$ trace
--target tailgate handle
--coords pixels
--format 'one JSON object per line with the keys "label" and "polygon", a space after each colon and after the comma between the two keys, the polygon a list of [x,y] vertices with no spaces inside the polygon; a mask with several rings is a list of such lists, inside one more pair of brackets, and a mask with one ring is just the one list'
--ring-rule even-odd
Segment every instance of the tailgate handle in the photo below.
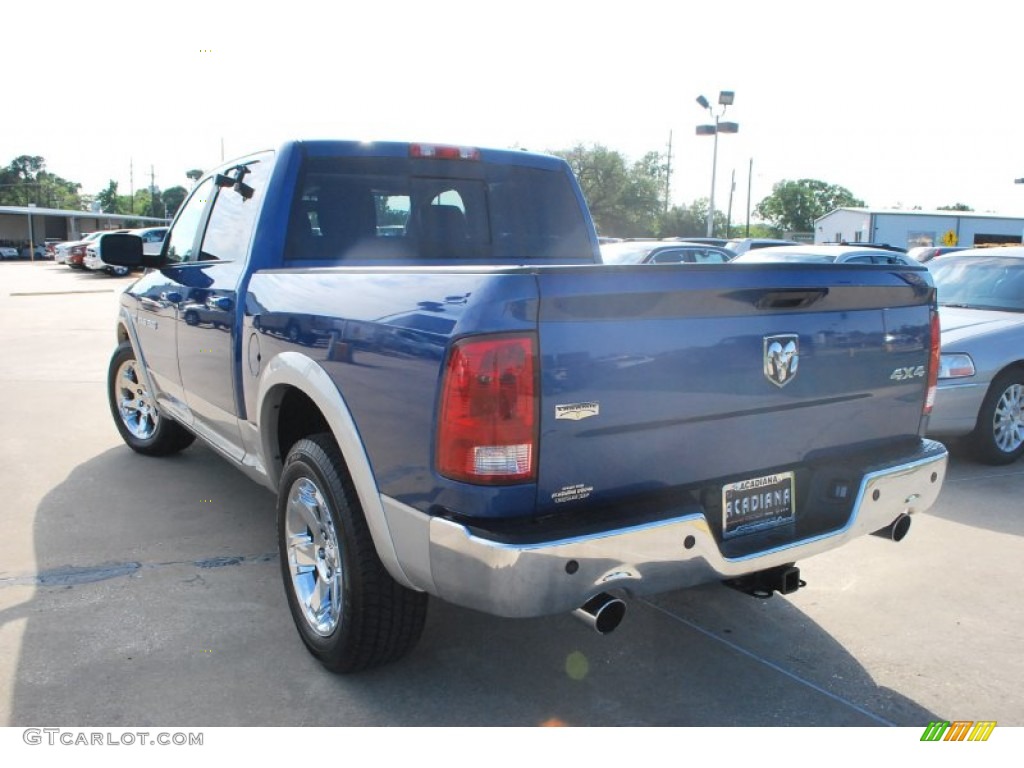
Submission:
{"label": "tailgate handle", "polygon": [[802,309],[810,306],[828,295],[829,291],[827,287],[811,289],[781,289],[762,292],[755,302],[755,306],[759,309]]}

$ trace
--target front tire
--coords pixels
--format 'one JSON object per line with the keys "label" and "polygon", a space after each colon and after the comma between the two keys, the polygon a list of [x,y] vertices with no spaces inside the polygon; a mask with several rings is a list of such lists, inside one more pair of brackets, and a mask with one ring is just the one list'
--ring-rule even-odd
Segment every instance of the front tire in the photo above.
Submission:
{"label": "front tire", "polygon": [[981,461],[994,465],[1004,465],[1012,463],[1024,454],[1024,370],[1008,370],[997,376],[990,387],[979,412],[977,425],[971,436],[975,454]]}
{"label": "front tire", "polygon": [[337,446],[330,434],[320,434],[298,441],[289,452],[279,486],[278,503],[278,538],[283,580],[293,620],[306,647],[326,668],[337,673],[353,673],[395,661],[410,652],[420,637],[426,618],[427,594],[407,589],[392,579],[377,556],[358,498]]}
{"label": "front tire", "polygon": [[178,423],[159,412],[152,394],[149,390],[130,342],[123,341],[112,356],[108,369],[108,401],[115,424],[124,442],[138,453],[155,456],[167,455],[181,451],[193,442],[194,435]]}

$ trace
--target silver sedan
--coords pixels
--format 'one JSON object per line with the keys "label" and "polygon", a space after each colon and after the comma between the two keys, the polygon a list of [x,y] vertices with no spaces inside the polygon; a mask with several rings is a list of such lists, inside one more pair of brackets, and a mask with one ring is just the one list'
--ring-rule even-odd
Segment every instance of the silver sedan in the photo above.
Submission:
{"label": "silver sedan", "polygon": [[938,389],[928,432],[937,437],[967,437],[977,458],[990,464],[1009,464],[1024,454],[1024,246],[966,250],[928,262],[937,289],[942,333]]}

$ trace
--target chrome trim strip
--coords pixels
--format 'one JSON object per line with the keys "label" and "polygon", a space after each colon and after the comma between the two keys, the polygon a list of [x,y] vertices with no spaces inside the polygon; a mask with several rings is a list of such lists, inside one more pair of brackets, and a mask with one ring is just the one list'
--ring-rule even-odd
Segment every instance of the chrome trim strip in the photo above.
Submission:
{"label": "chrome trim strip", "polygon": [[836,548],[853,539],[889,525],[901,513],[915,514],[930,508],[938,497],[946,471],[947,451],[940,443],[925,440],[916,459],[870,472],[862,482],[849,522],[842,529],[743,557],[724,557],[703,515],[690,513],[661,521],[589,535],[527,545],[498,542],[476,535],[464,526],[441,518],[429,518],[431,587],[424,588],[450,602],[501,616],[528,617],[573,610],[601,591],[617,591],[638,597],[735,577],[795,561]]}

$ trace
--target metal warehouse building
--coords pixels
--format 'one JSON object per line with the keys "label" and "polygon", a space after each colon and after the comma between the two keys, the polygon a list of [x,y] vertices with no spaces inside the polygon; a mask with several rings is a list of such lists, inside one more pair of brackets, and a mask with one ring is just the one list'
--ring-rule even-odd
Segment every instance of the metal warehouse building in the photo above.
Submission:
{"label": "metal warehouse building", "polygon": [[815,221],[815,243],[836,242],[866,242],[883,243],[903,247],[950,245],[975,246],[994,244],[1021,244],[1024,231],[1024,219],[983,213],[954,211],[888,210],[861,208],[838,208]]}
{"label": "metal warehouse building", "polygon": [[85,211],[75,211],[27,206],[0,206],[0,245],[11,245],[19,248],[42,243],[47,239],[72,240],[85,233],[97,230],[114,229],[127,226],[152,226],[166,224],[168,220],[138,215],[124,215]]}

